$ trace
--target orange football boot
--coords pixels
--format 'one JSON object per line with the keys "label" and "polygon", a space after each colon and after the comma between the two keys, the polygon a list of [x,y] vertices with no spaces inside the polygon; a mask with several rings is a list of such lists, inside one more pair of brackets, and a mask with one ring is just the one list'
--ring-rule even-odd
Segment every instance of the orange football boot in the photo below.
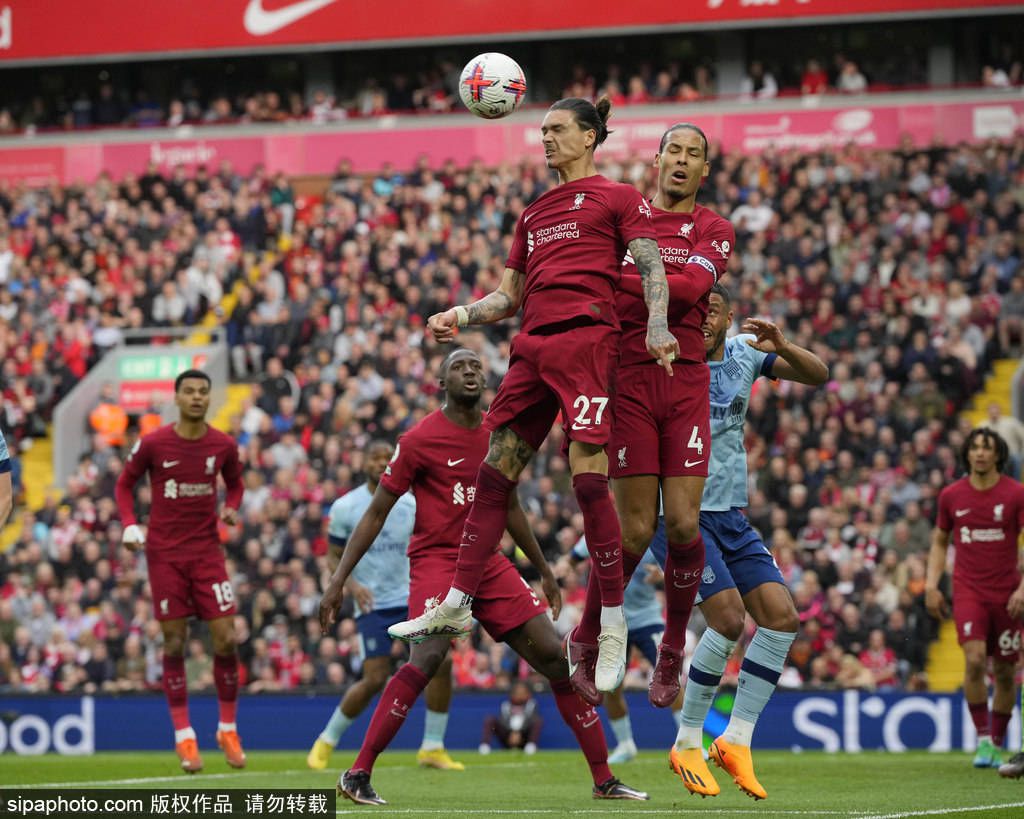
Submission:
{"label": "orange football boot", "polygon": [[237,731],[218,731],[216,736],[219,747],[223,750],[228,765],[236,769],[244,768],[246,764],[246,756],[242,748],[239,735]]}
{"label": "orange football boot", "polygon": [[180,761],[182,769],[187,773],[193,774],[203,770],[203,762],[199,753],[197,741],[193,738],[176,743],[175,749]]}
{"label": "orange football boot", "polygon": [[704,759],[701,748],[693,748],[680,751],[673,747],[669,754],[670,767],[680,778],[687,789],[691,794],[698,794],[703,797],[715,796],[720,793],[720,788],[710,771]]}
{"label": "orange football boot", "polygon": [[767,793],[754,774],[751,752],[749,747],[730,743],[719,737],[712,744],[709,749],[709,755],[719,767],[726,771],[741,790],[756,800],[767,799]]}

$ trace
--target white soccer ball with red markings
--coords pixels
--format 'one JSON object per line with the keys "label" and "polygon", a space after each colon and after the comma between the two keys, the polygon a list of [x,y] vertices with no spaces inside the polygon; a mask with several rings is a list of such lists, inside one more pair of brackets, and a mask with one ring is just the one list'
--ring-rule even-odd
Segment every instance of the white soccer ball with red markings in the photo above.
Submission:
{"label": "white soccer ball with red markings", "polygon": [[525,76],[521,68],[513,59],[502,53],[491,52],[478,55],[468,62],[462,72],[459,85],[461,99],[468,109],[477,116],[487,119],[496,119],[506,116],[516,110],[524,99],[527,89]]}

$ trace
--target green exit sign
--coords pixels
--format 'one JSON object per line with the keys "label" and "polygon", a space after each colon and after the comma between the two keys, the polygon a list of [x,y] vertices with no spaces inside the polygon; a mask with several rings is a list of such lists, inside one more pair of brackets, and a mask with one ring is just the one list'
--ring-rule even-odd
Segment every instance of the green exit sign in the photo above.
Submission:
{"label": "green exit sign", "polygon": [[189,354],[130,354],[122,355],[118,362],[118,373],[120,381],[141,381],[174,380],[180,372],[195,367],[201,367],[205,356]]}

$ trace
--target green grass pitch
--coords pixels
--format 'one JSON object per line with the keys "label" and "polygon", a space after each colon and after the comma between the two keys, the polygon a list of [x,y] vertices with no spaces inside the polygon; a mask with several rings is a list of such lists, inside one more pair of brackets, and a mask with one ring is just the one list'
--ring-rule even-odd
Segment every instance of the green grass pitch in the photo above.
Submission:
{"label": "green grass pitch", "polygon": [[[713,768],[723,794],[707,799],[689,795],[668,768],[666,753],[646,752],[633,762],[616,767],[622,781],[651,793],[650,802],[600,802],[591,799],[589,778],[580,754],[566,751],[542,751],[532,757],[500,751],[483,758],[471,751],[452,752],[468,766],[463,773],[418,769],[410,752],[385,753],[379,761],[372,782],[389,804],[383,808],[360,807],[339,798],[338,815],[369,814],[384,816],[504,817],[613,816],[634,815],[736,817],[855,817],[861,819],[943,816],[1024,818],[1024,781],[1002,780],[994,770],[973,770],[968,754],[886,753],[872,752],[850,755],[813,752],[754,752],[759,777],[769,793],[768,800],[756,803],[738,791],[720,770]],[[352,763],[353,752],[337,751],[328,770],[316,773],[306,768],[304,752],[250,752],[246,771],[230,771],[217,749],[203,749],[206,771],[193,777],[181,773],[173,752],[99,753],[88,757],[47,756],[19,757],[8,753],[0,756],[0,787],[39,786],[75,788],[98,787],[151,788],[198,787],[221,788],[331,788],[341,766]]]}

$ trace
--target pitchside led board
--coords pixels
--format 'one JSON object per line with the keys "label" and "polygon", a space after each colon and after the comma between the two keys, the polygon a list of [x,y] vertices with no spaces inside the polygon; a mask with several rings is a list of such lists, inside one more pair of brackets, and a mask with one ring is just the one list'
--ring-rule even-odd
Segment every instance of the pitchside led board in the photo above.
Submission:
{"label": "pitchside led board", "polygon": [[705,28],[846,19],[898,19],[929,13],[964,14],[1016,6],[1019,0],[696,0],[687,4],[672,0],[646,0],[642,3],[560,0],[557,14],[552,14],[550,0],[520,0],[512,5],[490,0],[446,0],[442,3],[425,3],[420,0],[390,0],[386,4],[347,0],[174,0],[170,2],[44,0],[0,0],[0,62],[80,61],[88,58],[131,56],[186,56],[190,53],[249,53],[272,49],[462,40],[513,33],[519,38],[557,34],[576,36],[592,31],[619,32]]}
{"label": "pitchside led board", "polygon": [[206,354],[176,353],[122,353],[117,363],[117,373],[119,404],[129,413],[142,412],[151,406],[158,407],[170,406],[173,402],[174,382],[178,374],[188,369],[203,369],[207,360]]}
{"label": "pitchside led board", "polygon": [[[973,751],[978,740],[962,694],[869,693],[851,690],[838,692],[779,692],[769,701],[753,736],[754,749],[839,752],[928,750],[936,752]],[[146,695],[80,697],[6,695],[3,704],[3,718],[0,722],[0,754],[88,754],[98,751],[164,750],[171,727],[163,697]],[[239,728],[248,750],[303,750],[322,727],[324,717],[337,703],[336,695],[263,695],[247,697],[239,715]],[[491,693],[456,696],[445,742],[452,749],[476,748],[480,740],[479,727],[486,716],[497,711],[504,694]],[[648,707],[646,691],[627,693],[635,736],[642,748],[665,749],[675,737],[676,725],[666,712]],[[546,750],[574,748],[575,738],[559,717],[552,697],[540,696],[538,702],[544,722],[539,745]],[[191,713],[202,747],[212,747],[218,705],[214,696],[190,696]],[[705,723],[705,744],[725,729],[732,705],[732,692],[720,692]],[[421,699],[409,714],[410,726],[396,737],[393,749],[416,749],[420,740],[425,708]],[[373,714],[367,709],[341,738],[339,750],[357,749]],[[1020,737],[1019,713],[1016,708],[1007,736]]]}

